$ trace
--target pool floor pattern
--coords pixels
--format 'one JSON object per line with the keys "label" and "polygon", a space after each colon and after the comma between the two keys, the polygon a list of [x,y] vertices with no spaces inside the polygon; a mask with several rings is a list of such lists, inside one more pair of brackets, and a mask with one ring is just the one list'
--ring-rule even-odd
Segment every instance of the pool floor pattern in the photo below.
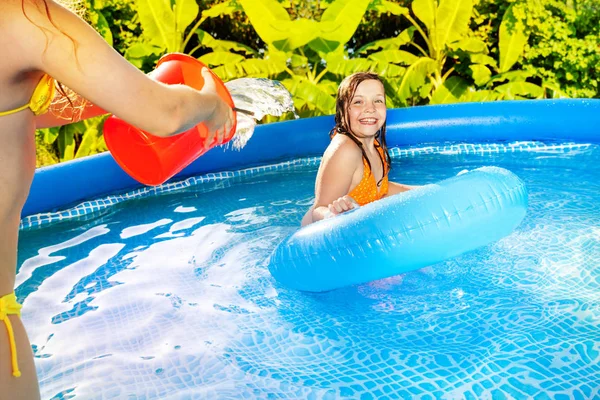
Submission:
{"label": "pool floor pattern", "polygon": [[23,317],[32,341],[43,399],[267,399],[404,399],[591,399],[600,397],[600,149],[595,145],[524,142],[487,145],[450,144],[393,150],[392,180],[410,184],[430,183],[482,165],[496,165],[512,170],[526,182],[530,195],[528,215],[514,233],[498,242],[437,265],[382,280],[320,294],[299,293],[276,284],[266,267],[271,250],[287,235],[293,232],[312,199],[318,158],[222,175],[192,178],[181,186],[114,196],[119,200],[107,207],[95,199],[72,210],[24,219],[20,244],[17,295],[24,304]]}

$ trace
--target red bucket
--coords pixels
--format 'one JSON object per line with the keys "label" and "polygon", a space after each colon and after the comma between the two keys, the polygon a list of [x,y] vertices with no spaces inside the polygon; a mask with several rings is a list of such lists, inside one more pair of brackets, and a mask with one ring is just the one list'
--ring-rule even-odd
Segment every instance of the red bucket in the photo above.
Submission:
{"label": "red bucket", "polygon": [[[158,185],[163,183],[183,169],[197,158],[206,152],[205,145],[209,133],[204,123],[199,124],[184,133],[168,137],[162,137],[154,136],[131,125],[113,115],[107,119],[104,125],[104,137],[108,148],[117,162],[128,174],[141,183],[148,185]],[[168,84],[184,84],[199,90],[204,86],[204,79],[201,72],[205,65],[193,57],[184,54],[172,53],[164,56],[160,59],[155,70],[150,74],[155,80]],[[229,106],[234,107],[232,98],[223,82],[211,71],[218,94]],[[223,144],[232,138],[236,129],[236,115],[234,111],[234,119],[231,131],[219,143],[216,135],[208,148]]]}

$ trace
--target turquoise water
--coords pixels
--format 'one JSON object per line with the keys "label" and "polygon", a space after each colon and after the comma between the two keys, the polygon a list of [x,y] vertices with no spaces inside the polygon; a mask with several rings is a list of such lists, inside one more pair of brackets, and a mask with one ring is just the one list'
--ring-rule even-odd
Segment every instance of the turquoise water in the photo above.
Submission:
{"label": "turquoise water", "polygon": [[21,231],[16,295],[24,302],[23,317],[33,345],[43,399],[107,399],[358,398],[362,399],[433,398],[564,398],[587,399],[600,397],[600,162],[600,146],[541,143],[506,143],[494,145],[446,145],[396,150],[390,179],[409,184],[431,183],[483,165],[497,165],[515,172],[528,185],[530,209],[523,223],[506,239],[446,262],[379,281],[320,294],[307,294],[286,289],[275,282],[266,268],[269,255],[279,241],[294,231],[312,199],[316,165],[281,168],[201,183],[179,191],[123,202],[88,215]]}

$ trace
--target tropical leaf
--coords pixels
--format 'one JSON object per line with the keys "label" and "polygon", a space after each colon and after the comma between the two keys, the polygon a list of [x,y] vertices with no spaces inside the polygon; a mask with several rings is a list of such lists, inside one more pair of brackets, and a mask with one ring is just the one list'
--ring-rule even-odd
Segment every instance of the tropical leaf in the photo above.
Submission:
{"label": "tropical leaf", "polygon": [[369,54],[368,59],[383,62],[398,64],[406,65],[410,65],[417,61],[420,58],[409,52],[401,50],[384,50],[370,55]]}
{"label": "tropical leaf", "polygon": [[270,44],[284,40],[288,38],[288,33],[280,29],[276,29],[281,22],[290,22],[290,16],[280,3],[275,0],[238,0],[242,6],[252,25],[256,32],[265,43]]}
{"label": "tropical leaf", "polygon": [[96,148],[96,144],[98,136],[98,130],[94,127],[89,127],[83,134],[82,139],[80,143],[74,158],[79,158],[87,156],[94,153]]}
{"label": "tropical leaf", "polygon": [[285,68],[287,61],[290,57],[290,53],[286,52],[283,52],[276,49],[269,49],[269,50],[265,52],[265,54],[264,59],[265,59],[283,66],[283,68]]}
{"label": "tropical leaf", "polygon": [[498,86],[494,89],[498,92],[503,94],[507,99],[516,98],[516,96],[524,96],[536,98],[541,98],[543,95],[543,88],[535,84],[528,82],[510,82],[505,84]]}
{"label": "tropical leaf", "polygon": [[391,1],[383,0],[374,0],[376,1],[371,1],[367,9],[368,10],[372,10],[377,12],[380,14],[389,13],[395,15],[407,15],[409,12],[409,8],[403,7],[396,3]]}
{"label": "tropical leaf", "polygon": [[435,90],[429,104],[442,104],[455,103],[459,101],[459,98],[465,94],[468,88],[468,82],[461,78],[456,76],[453,76],[446,80],[443,85],[441,85]]}
{"label": "tropical leaf", "polygon": [[318,83],[318,87],[326,93],[330,95],[335,97],[337,93],[339,85],[339,82],[331,81],[327,80],[323,80]]}
{"label": "tropical leaf", "polygon": [[175,15],[175,29],[177,33],[178,42],[179,42],[177,46],[179,51],[184,50],[180,48],[186,28],[197,18],[199,11],[199,7],[195,0],[176,0],[173,6],[173,10]]}
{"label": "tropical leaf", "polygon": [[216,51],[204,55],[199,58],[200,61],[211,67],[216,66],[227,64],[234,64],[239,63],[245,60],[243,56],[233,53],[222,51]]}
{"label": "tropical leaf", "polygon": [[214,40],[209,47],[216,51],[235,51],[242,52],[248,55],[258,56],[258,52],[250,47],[241,43],[232,41],[224,40]]}
{"label": "tropical leaf", "polygon": [[321,17],[320,27],[320,37],[327,41],[336,42],[343,44],[350,40],[350,39],[358,27],[369,5],[370,0],[336,0],[328,7]]}
{"label": "tropical leaf", "polygon": [[215,39],[207,32],[201,29],[197,29],[195,32],[198,38],[199,47],[207,47],[212,49],[215,51],[237,51],[245,53],[247,55],[252,55],[257,56],[258,52],[250,47],[241,43],[232,41]]}
{"label": "tropical leaf", "polygon": [[164,49],[149,43],[136,43],[128,48],[125,53],[125,58],[138,68],[141,68],[143,64],[145,58],[152,55],[159,55],[164,53]]}
{"label": "tropical leaf", "polygon": [[412,4],[412,8],[413,12],[418,19],[425,25],[430,33],[431,34],[435,28],[436,24],[436,0],[414,0]]}
{"label": "tropical leaf", "polygon": [[266,59],[246,59],[240,62],[232,64],[228,63],[215,68],[212,70],[224,81],[245,77],[272,77],[281,73],[285,70],[287,66],[286,63],[287,57],[286,53],[271,50],[266,55]]}
{"label": "tropical leaf", "polygon": [[211,35],[207,32],[201,29],[197,29],[195,32],[198,38],[199,45],[200,45],[213,48],[212,47],[212,46],[217,40]]}
{"label": "tropical leaf", "polygon": [[95,28],[105,40],[108,43],[113,47],[113,36],[108,23],[105,17],[99,10],[94,10],[89,12],[90,21]]}
{"label": "tropical leaf", "polygon": [[249,59],[239,65],[245,72],[245,76],[254,77],[267,77],[272,75],[272,69],[269,67],[272,67],[269,62],[265,60],[253,59]]}
{"label": "tropical leaf", "polygon": [[548,81],[544,81],[542,84],[543,90],[548,89],[552,91],[552,98],[569,98],[569,95],[567,94],[563,91],[562,90],[559,85],[553,82]]}
{"label": "tropical leaf", "polygon": [[337,75],[346,76],[359,71],[369,71],[373,66],[374,62],[370,60],[362,58],[347,59],[337,56],[339,57],[330,57],[326,58],[327,66],[328,71],[332,73]]}
{"label": "tropical leaf", "polygon": [[76,148],[75,136],[78,132],[84,129],[84,126],[82,122],[71,124],[63,126],[59,129],[58,142],[59,158],[61,162],[74,159],[75,154],[75,146]]}
{"label": "tropical leaf", "polygon": [[176,51],[178,42],[176,32],[175,14],[171,8],[170,0],[136,0],[136,4],[139,18],[142,26],[144,36],[153,44],[168,51]]}
{"label": "tropical leaf", "polygon": [[363,46],[356,51],[357,54],[362,54],[367,52],[371,50],[393,50],[397,49],[402,46],[411,42],[413,37],[413,34],[416,28],[412,26],[401,32],[398,36],[393,38],[383,39],[374,41],[367,44]]}
{"label": "tropical leaf", "polygon": [[469,22],[471,18],[472,10],[472,0],[441,0],[436,13],[436,23],[435,34],[433,36],[436,49],[441,50],[448,44],[462,39],[469,29]]}
{"label": "tropical leaf", "polygon": [[528,78],[533,76],[534,74],[533,72],[521,70],[515,71],[510,71],[499,74],[492,77],[488,83],[505,82],[503,81],[515,82],[524,81]]}
{"label": "tropical leaf", "polygon": [[313,50],[320,54],[333,52],[341,48],[340,43],[336,41],[327,40],[320,36],[318,36],[309,43],[309,47]]}
{"label": "tropical leaf", "polygon": [[297,110],[299,110],[307,106],[307,104],[305,100],[301,99],[296,97],[297,98],[293,98],[294,105]]}
{"label": "tropical leaf", "polygon": [[246,76],[255,77],[271,77],[276,75],[284,71],[286,67],[286,63],[279,60],[248,59],[242,63],[240,63],[240,67],[246,72]]}
{"label": "tropical leaf", "polygon": [[367,44],[359,48],[356,52],[356,54],[364,54],[371,50],[389,50],[396,49],[400,47],[397,43],[396,38],[388,38],[374,41]]}
{"label": "tropical leaf", "polygon": [[419,88],[416,92],[420,98],[425,98],[429,97],[431,92],[433,88],[433,84],[431,80],[425,80],[424,84]]}
{"label": "tropical leaf", "polygon": [[486,43],[479,39],[471,37],[467,37],[449,44],[449,47],[453,50],[462,50],[466,52],[473,53],[487,53],[488,49]]}
{"label": "tropical leaf", "polygon": [[477,102],[490,101],[494,101],[498,100],[502,98],[502,94],[499,93],[492,90],[481,90],[477,91],[473,90],[469,90],[458,100],[461,102]]}
{"label": "tropical leaf", "polygon": [[301,67],[308,65],[308,58],[305,56],[300,55],[296,54],[293,54],[290,59],[290,65],[292,68],[296,68]]}
{"label": "tropical leaf", "polygon": [[237,1],[226,1],[221,3],[215,4],[211,7],[202,11],[201,20],[202,22],[209,18],[212,18],[226,16],[233,16],[234,12],[243,11],[243,9]]}
{"label": "tropical leaf", "polygon": [[246,76],[246,74],[243,69],[242,69],[237,65],[226,64],[215,68],[212,68],[212,70],[221,80],[226,81],[244,77]]}
{"label": "tropical leaf", "polygon": [[404,76],[398,89],[398,97],[403,103],[416,92],[420,91],[421,87],[425,85],[427,78],[435,69],[437,65],[436,61],[427,57],[422,57],[408,68]]}
{"label": "tropical leaf", "polygon": [[481,53],[477,54],[470,54],[470,59],[472,63],[477,64],[489,65],[495,67],[496,67],[496,60],[495,60],[491,57],[485,54],[479,54]]}
{"label": "tropical leaf", "polygon": [[400,87],[402,79],[400,78],[384,78],[383,80],[386,97],[386,106],[390,108],[402,107],[406,105],[405,101],[402,101],[398,96],[399,87]]}
{"label": "tropical leaf", "polygon": [[271,42],[279,51],[289,51],[305,45],[312,41],[319,33],[319,28],[320,24],[316,21],[303,18],[292,21],[279,21],[272,26],[276,27],[273,31],[281,32],[282,38]]}
{"label": "tropical leaf", "polygon": [[500,60],[499,71],[504,72],[509,71],[518,60],[521,55],[528,40],[528,36],[525,32],[525,27],[522,21],[518,20],[513,13],[513,5],[511,5],[504,14],[500,27],[499,38],[499,44]]}
{"label": "tropical leaf", "polygon": [[58,137],[60,127],[54,127],[50,128],[38,129],[38,133],[42,135],[44,143],[50,145],[54,143]]}
{"label": "tropical leaf", "polygon": [[477,64],[473,64],[468,68],[470,69],[472,78],[473,78],[476,86],[482,86],[489,82],[491,77],[491,71],[485,65]]}
{"label": "tropical leaf", "polygon": [[373,65],[372,70],[382,77],[389,78],[400,77],[404,75],[406,71],[406,68],[398,66],[397,65],[385,62],[378,62]]}
{"label": "tropical leaf", "polygon": [[335,113],[335,98],[329,94],[327,90],[325,90],[318,85],[305,80],[295,86],[293,92],[294,98],[298,98],[303,100],[308,104],[312,105],[323,114],[327,115]]}
{"label": "tropical leaf", "polygon": [[323,14],[319,23],[317,23],[316,30],[313,34],[313,38],[308,44],[311,49],[319,53],[330,53],[342,48],[342,45],[350,39],[358,27],[369,3],[369,0],[336,0],[328,6],[326,10]]}

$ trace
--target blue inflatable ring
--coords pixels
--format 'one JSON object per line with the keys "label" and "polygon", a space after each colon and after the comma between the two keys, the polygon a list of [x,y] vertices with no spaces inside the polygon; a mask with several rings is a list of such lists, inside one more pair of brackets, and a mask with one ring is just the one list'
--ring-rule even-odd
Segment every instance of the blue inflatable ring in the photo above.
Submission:
{"label": "blue inflatable ring", "polygon": [[276,248],[269,261],[269,270],[278,282],[290,288],[305,291],[320,292],[388,277],[437,263],[498,240],[512,232],[524,218],[527,206],[527,191],[523,182],[510,171],[495,167],[483,167],[437,183],[428,185],[369,204],[356,210],[339,216],[314,223],[299,230],[286,239]]}

